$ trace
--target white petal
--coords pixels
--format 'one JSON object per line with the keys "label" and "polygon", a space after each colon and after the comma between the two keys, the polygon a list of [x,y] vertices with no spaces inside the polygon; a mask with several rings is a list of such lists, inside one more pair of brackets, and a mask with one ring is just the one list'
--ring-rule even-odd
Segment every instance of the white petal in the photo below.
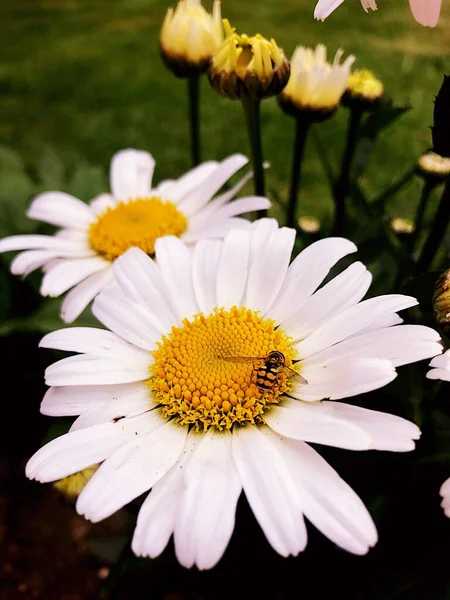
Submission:
{"label": "white petal", "polygon": [[301,307],[320,285],[331,269],[337,262],[345,256],[357,250],[356,246],[351,242],[343,238],[328,238],[314,243],[309,246],[299,254],[290,266],[281,289],[275,302],[271,308],[268,315],[279,323],[285,320]]}
{"label": "white petal", "polygon": [[122,357],[103,357],[95,355],[83,354],[63,359],[49,366],[45,371],[46,384],[50,386],[73,385],[94,385],[129,383],[146,380],[149,376],[148,369],[152,362],[152,358],[138,360],[135,358],[126,360]]}
{"label": "white petal", "polygon": [[95,317],[109,329],[132,344],[150,352],[156,348],[156,343],[160,338],[160,334],[155,324],[150,308],[146,310],[141,306],[130,300],[119,290],[113,289],[109,289],[100,293],[96,298],[92,307],[92,311]]}
{"label": "white petal", "polygon": [[207,179],[185,196],[178,205],[180,210],[189,217],[201,210],[214,195],[233,174],[249,162],[245,156],[239,154],[235,154],[222,161],[216,169],[211,173]]}
{"label": "white petal", "polygon": [[212,568],[219,561],[226,549],[234,528],[236,506],[242,487],[231,455],[231,434],[208,432],[199,443],[192,457],[187,464],[184,471],[185,489],[181,497],[176,519],[174,537],[176,554],[180,563],[187,568],[196,565],[200,570]]}
{"label": "white petal", "polygon": [[402,324],[404,321],[398,314],[394,313],[383,317],[372,323],[355,334],[353,335],[358,336],[362,334],[367,332],[394,326],[397,325]]}
{"label": "white petal", "polygon": [[327,363],[310,364],[302,367],[301,374],[309,384],[298,384],[288,394],[303,401],[315,401],[325,399],[341,399],[368,392],[386,385],[395,379],[396,372],[390,361],[371,358],[354,358],[336,359]]}
{"label": "white petal", "polygon": [[133,149],[128,149],[117,152],[112,158],[110,170],[110,183],[112,193],[116,201],[125,201],[129,199],[150,197],[151,193],[151,186],[155,162],[150,153]]}
{"label": "white petal", "polygon": [[114,277],[112,267],[103,270],[88,277],[69,291],[63,301],[61,308],[61,317],[65,323],[72,323],[83,311],[87,306],[102,290],[106,288],[114,281]]}
{"label": "white petal", "polygon": [[195,231],[189,231],[180,238],[187,244],[191,244],[203,239],[221,239],[225,237],[227,233],[233,229],[251,229],[251,222],[243,218],[236,217],[223,220],[213,217],[202,227],[197,228]]}
{"label": "white petal", "polygon": [[174,530],[176,516],[182,495],[186,488],[183,469],[195,449],[199,436],[191,433],[188,437],[184,448],[178,460],[162,479],[155,484],[143,504],[139,513],[132,543],[133,552],[139,556],[148,556],[152,558],[159,556],[166,546]]}
{"label": "white petal", "polygon": [[302,402],[298,400],[286,400],[282,406],[274,407],[265,415],[264,420],[274,431],[288,438],[353,450],[369,450],[371,442],[371,438],[363,429],[333,415],[329,411],[321,410],[321,404],[314,404]]}
{"label": "white petal", "polygon": [[125,360],[148,360],[148,353],[130,344],[114,333],[106,330],[92,327],[74,327],[54,331],[43,337],[39,345],[41,347],[72,352],[87,353],[106,357],[111,356],[121,358]]}
{"label": "white petal", "polygon": [[162,335],[168,333],[173,325],[177,324],[175,313],[170,304],[170,296],[160,271],[152,259],[141,250],[137,248],[130,248],[127,252],[116,260],[114,264],[114,274],[119,285],[128,298],[140,305],[143,309],[152,314],[152,323]]}
{"label": "white petal", "polygon": [[301,362],[303,368],[310,364],[327,363],[335,359],[342,359],[363,357],[368,358],[376,358],[389,360],[395,367],[432,357],[442,351],[441,339],[438,333],[431,328],[419,325],[399,325],[369,332],[361,335],[356,335],[335,345],[331,346]]}
{"label": "white petal", "polygon": [[417,304],[417,300],[411,297],[400,295],[387,295],[369,299],[347,309],[322,326],[301,342],[294,344],[295,348],[303,359],[345,339],[384,316],[408,308]]}
{"label": "white petal", "polygon": [[104,460],[125,443],[141,435],[146,435],[162,422],[160,415],[155,415],[153,411],[130,419],[123,419],[117,422],[98,425],[63,435],[51,441],[35,453],[28,462],[26,468],[26,474],[29,479],[36,479],[43,483],[63,478]]}
{"label": "white petal", "polygon": [[[165,423],[144,437],[138,437],[124,445],[105,461],[90,480],[80,495],[76,504],[77,511],[91,521],[97,522],[111,515],[126,504],[151,488],[158,480],[162,478],[178,459],[183,449],[187,434],[187,428],[177,426],[171,423]],[[142,416],[147,417],[158,411],[153,411]]]}
{"label": "white petal", "polygon": [[315,8],[314,13],[314,18],[318,20],[324,21],[330,14],[344,2],[344,0],[319,0]]}
{"label": "white petal", "polygon": [[116,204],[112,195],[110,194],[104,193],[97,196],[90,201],[90,206],[95,215],[98,215],[104,212],[109,208],[113,208]]}
{"label": "white petal", "polygon": [[45,415],[58,417],[61,416],[74,416],[101,406],[108,402],[137,395],[141,395],[145,392],[148,393],[148,389],[145,383],[137,383],[110,385],[88,386],[74,386],[52,387],[47,391],[41,404],[41,413]]}
{"label": "white petal", "polygon": [[164,199],[168,199],[173,202],[177,203],[194,190],[204,183],[211,175],[217,171],[219,164],[217,161],[207,161],[188,171],[185,175],[184,175],[176,180],[172,180],[169,188],[164,181],[159,184],[155,191],[161,194]]}
{"label": "white petal", "polygon": [[229,218],[249,212],[259,210],[266,210],[271,207],[271,203],[267,198],[259,196],[252,196],[248,197],[244,197],[227,204],[218,210],[213,214],[212,218]]}
{"label": "white petal", "polygon": [[49,261],[57,257],[58,253],[52,250],[29,250],[20,253],[15,257],[11,263],[10,268],[12,274],[25,276],[44,265]]}
{"label": "white petal", "polygon": [[433,380],[437,380],[448,381],[450,382],[450,370],[446,369],[436,368],[434,368],[427,373],[426,377]]}
{"label": "white petal", "polygon": [[155,409],[155,403],[152,399],[150,389],[143,386],[138,393],[128,396],[123,396],[119,398],[113,398],[98,406],[94,406],[89,410],[81,414],[74,422],[71,427],[70,431],[74,431],[103,423],[116,422],[124,418],[128,418],[148,412]]}
{"label": "white petal", "polygon": [[257,253],[253,253],[249,268],[247,288],[244,302],[246,306],[250,307],[254,310],[260,310],[262,314],[266,313],[277,297],[285,279],[295,239],[295,229],[282,228],[276,230],[268,237]]}
{"label": "white petal", "polygon": [[372,279],[371,275],[362,263],[356,262],[316,292],[290,317],[282,323],[283,329],[289,332],[289,336],[296,340],[302,339],[324,324],[332,318],[347,308],[360,302],[369,288]]}
{"label": "white petal", "polygon": [[93,251],[78,243],[71,240],[67,240],[61,237],[35,234],[36,235],[16,235],[7,237],[0,240],[0,253],[9,251],[35,249],[42,250],[52,250],[59,256],[72,256],[76,257],[89,256],[93,254]]}
{"label": "white petal", "polygon": [[66,259],[60,262],[51,268],[47,269],[42,281],[40,291],[43,296],[57,297],[72,287],[93,274],[110,267],[110,262],[97,256],[95,257],[76,259]]}
{"label": "white petal", "polygon": [[445,369],[450,369],[450,350],[447,350],[446,352],[441,355],[434,357],[432,361],[430,363],[430,367],[442,368]]}
{"label": "white petal", "polygon": [[334,543],[351,553],[362,555],[377,543],[377,532],[370,515],[358,496],[316,451],[303,442],[285,439],[274,436],[275,443],[282,448],[283,455],[288,463],[301,501],[304,514],[312,523],[319,530]]}
{"label": "white petal", "polygon": [[202,312],[207,315],[218,305],[216,291],[216,286],[217,276],[223,243],[217,240],[204,240],[195,245],[192,261],[193,281],[197,304]]}
{"label": "white petal", "polygon": [[155,253],[157,265],[160,267],[163,278],[169,291],[172,302],[177,311],[179,319],[190,318],[199,312],[194,290],[192,274],[192,258],[187,246],[177,238],[170,236],[157,239],[155,246]]}
{"label": "white petal", "polygon": [[65,227],[85,229],[94,221],[94,215],[90,207],[85,203],[71,195],[61,192],[47,192],[39,195],[33,200],[27,212],[27,217],[61,227]]}
{"label": "white petal", "polygon": [[215,278],[217,282],[216,292],[217,302],[217,306],[228,308],[235,306],[239,306],[243,297],[247,281],[249,254],[250,249],[249,245],[250,237],[248,232],[239,230],[232,230],[226,237],[222,246],[222,253]]}
{"label": "white petal", "polygon": [[276,551],[283,556],[296,555],[306,546],[307,536],[298,494],[296,487],[283,455],[275,446],[269,429],[250,426],[233,431],[232,444],[233,455],[243,488],[251,508],[269,542]]}

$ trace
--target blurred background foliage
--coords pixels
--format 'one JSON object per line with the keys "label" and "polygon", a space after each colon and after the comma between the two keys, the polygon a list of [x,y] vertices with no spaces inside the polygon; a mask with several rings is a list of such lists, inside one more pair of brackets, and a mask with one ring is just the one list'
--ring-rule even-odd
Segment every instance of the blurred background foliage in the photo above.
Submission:
{"label": "blurred background foliage", "polygon": [[[156,180],[179,176],[190,167],[185,81],[175,79],[164,67],[159,57],[158,40],[160,26],[169,2],[162,0],[0,0],[1,22],[0,105],[0,235],[53,231],[26,218],[23,213],[32,197],[43,190],[64,190],[86,201],[108,188],[108,169],[112,153],[131,146],[150,151],[157,161]],[[322,453],[365,500],[379,527],[380,543],[366,558],[348,556],[311,529],[311,540],[306,552],[297,559],[281,559],[269,547],[244,501],[239,502],[236,533],[222,562],[211,573],[188,572],[177,565],[170,547],[157,562],[133,559],[125,550],[119,567],[103,587],[103,597],[131,600],[146,598],[182,599],[248,597],[292,598],[311,591],[317,598],[344,595],[357,599],[450,599],[448,576],[449,524],[439,506],[438,487],[450,473],[450,411],[448,387],[425,380],[426,365],[404,367],[395,383],[354,402],[415,420],[423,428],[423,439],[413,454],[355,453],[326,449]],[[357,0],[348,0],[323,24],[312,20],[314,0],[222,0],[223,12],[240,31],[274,37],[290,56],[296,45],[327,44],[331,57],[339,47],[357,56],[356,67],[371,69],[382,81],[396,106],[410,108],[379,122],[376,147],[371,146],[369,129],[359,157],[364,164],[352,197],[351,217],[362,227],[349,233],[360,245],[359,259],[368,263],[376,281],[372,293],[393,291],[398,260],[402,257],[405,241],[388,229],[391,218],[414,216],[423,183],[416,175],[406,179],[398,194],[383,193],[410,172],[419,156],[431,146],[433,99],[450,64],[450,6],[446,1],[438,29],[422,28],[413,21],[406,0],[379,0],[379,12],[365,15]],[[52,488],[24,481],[23,462],[40,444],[49,421],[37,414],[43,391],[43,369],[56,355],[36,350],[41,333],[63,326],[58,316],[61,299],[42,301],[38,294],[40,274],[36,272],[24,282],[8,274],[9,255],[0,257],[0,349],[4,358],[6,406],[5,421],[17,424],[9,460],[0,463],[0,476],[6,468],[10,503],[0,494],[0,515],[8,514],[0,536],[6,542],[0,557],[8,569],[4,599],[29,598],[52,600],[100,598],[98,566],[115,558],[124,543],[123,526],[105,531],[82,521],[55,500]],[[334,209],[324,162],[329,162],[335,174],[339,168],[348,114],[341,108],[331,121],[316,127],[308,140],[299,214],[317,216],[323,224],[321,235],[329,231]],[[202,159],[221,159],[236,151],[248,153],[247,138],[240,105],[219,97],[202,81]],[[287,197],[295,122],[282,114],[273,98],[263,102],[263,141],[266,159],[272,164],[267,173],[269,196],[278,203]],[[432,325],[431,296],[436,273],[408,282],[403,291],[419,296],[423,312],[411,311],[408,318]],[[440,188],[433,195],[426,217],[430,223],[439,197]],[[46,438],[61,434],[70,424],[61,419]],[[87,313],[76,325],[94,323]],[[97,558],[86,558],[89,549],[95,549]],[[445,248],[440,263],[449,260]]]}

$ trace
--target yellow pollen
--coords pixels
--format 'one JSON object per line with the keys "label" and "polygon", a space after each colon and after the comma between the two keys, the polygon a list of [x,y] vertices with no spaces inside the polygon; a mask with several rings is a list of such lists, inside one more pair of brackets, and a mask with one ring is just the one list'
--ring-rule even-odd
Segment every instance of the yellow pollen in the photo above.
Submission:
{"label": "yellow pollen", "polygon": [[156,240],[160,237],[171,235],[180,236],[187,230],[187,219],[171,201],[164,201],[157,197],[140,198],[125,202],[119,202],[116,206],[109,208],[99,216],[97,220],[89,227],[89,241],[92,248],[107,260],[113,260],[121,255],[128,249],[134,246],[139,248],[151,256],[154,252]]}
{"label": "yellow pollen", "polygon": [[[260,376],[265,374],[265,357],[275,349],[285,356],[285,366],[292,366],[295,353],[291,346],[291,340],[283,331],[274,328],[274,321],[260,317],[256,311],[234,307],[229,310],[217,308],[209,315],[198,314],[191,320],[184,319],[182,327],[173,327],[171,333],[163,337],[153,355],[155,362],[149,369],[150,376],[147,381],[157,404],[162,406],[162,414],[180,424],[194,427],[198,431],[207,431],[211,426],[219,430],[230,429],[235,425],[250,423],[258,425],[263,422],[262,414],[272,405],[280,403],[284,393],[290,389],[290,380],[283,372],[267,372],[266,383],[267,389],[262,389]],[[257,361],[248,359],[257,356]]]}

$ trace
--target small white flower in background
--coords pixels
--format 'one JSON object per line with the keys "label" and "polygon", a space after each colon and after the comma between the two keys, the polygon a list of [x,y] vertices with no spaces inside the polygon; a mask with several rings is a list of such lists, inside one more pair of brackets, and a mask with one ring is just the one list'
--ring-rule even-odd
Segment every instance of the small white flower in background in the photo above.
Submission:
{"label": "small white flower in background", "polygon": [[231,189],[212,199],[232,175],[248,163],[248,159],[237,153],[220,162],[206,161],[176,180],[165,180],[152,189],[152,180],[155,162],[148,152],[129,149],[117,153],[112,159],[110,173],[111,194],[102,194],[87,204],[68,194],[61,192],[42,193],[33,200],[27,214],[31,218],[63,228],[53,236],[43,235],[15,235],[0,240],[0,252],[23,250],[12,262],[11,271],[15,274],[26,275],[41,267],[45,272],[40,291],[43,296],[57,297],[72,288],[62,304],[61,316],[67,324],[76,319],[96,295],[113,281],[112,263],[129,248],[135,246],[153,255],[156,240],[161,236],[176,235],[189,245],[203,238],[222,238],[231,228],[249,227],[251,222],[235,216],[250,211],[266,209],[271,205],[268,199],[260,197],[247,197],[231,201],[252,175],[247,175]]}
{"label": "small white flower in background", "polygon": [[291,60],[291,71],[289,80],[286,86],[282,91],[279,98],[282,107],[290,108],[292,112],[332,113],[338,106],[342,96],[346,89],[351,67],[355,60],[353,55],[348,56],[342,64],[340,63],[343,53],[341,49],[337,51],[332,64],[327,62],[327,50],[323,44],[318,44],[314,50],[300,46],[296,48]]}
{"label": "small white flower in background", "polygon": [[[427,374],[428,379],[440,380],[450,382],[450,349],[443,354],[434,358],[430,363],[431,370]],[[445,481],[440,490],[440,494],[443,498],[441,505],[444,510],[445,515],[450,518],[450,478]]]}
{"label": "small white flower in background", "polygon": [[[409,0],[410,9],[416,21],[425,26],[434,27],[437,25],[441,10],[442,0]],[[342,4],[346,0],[319,0],[314,11],[314,18],[324,21],[332,12]],[[375,0],[360,0],[363,8],[367,13],[369,9],[374,11],[377,10],[377,4]]]}
{"label": "small white flower in background", "polygon": [[[403,325],[397,312],[418,304],[413,297],[390,295],[363,300],[372,278],[363,264],[357,261],[320,288],[333,265],[357,248],[345,238],[328,238],[310,245],[289,265],[295,238],[294,230],[279,227],[274,219],[262,219],[252,224],[250,230],[233,230],[222,240],[201,240],[192,252],[175,236],[156,240],[155,262],[139,249],[131,249],[114,263],[117,286],[99,294],[92,310],[107,329],[71,328],[53,332],[42,339],[41,346],[79,353],[49,366],[46,372],[47,393],[40,408],[46,416],[78,416],[69,432],[43,447],[27,462],[27,477],[44,482],[59,480],[96,463],[102,463],[81,493],[76,505],[78,512],[96,523],[151,489],[140,510],[132,544],[135,554],[154,557],[163,551],[173,533],[177,558],[185,567],[211,568],[221,559],[233,532],[237,502],[242,489],[271,546],[283,556],[297,555],[308,543],[304,516],[328,538],[349,552],[363,555],[378,541],[375,525],[361,500],[308,442],[353,450],[411,451],[420,432],[416,425],[399,417],[336,401],[388,385],[396,376],[396,367],[441,353],[440,336],[432,329],[417,325]],[[285,360],[275,367],[265,358],[272,352]]]}

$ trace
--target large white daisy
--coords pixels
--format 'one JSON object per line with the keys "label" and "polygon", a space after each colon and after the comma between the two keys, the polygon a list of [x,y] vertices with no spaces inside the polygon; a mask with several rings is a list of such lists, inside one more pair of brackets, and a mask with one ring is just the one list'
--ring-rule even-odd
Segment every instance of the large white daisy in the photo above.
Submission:
{"label": "large white daisy", "polygon": [[271,203],[264,197],[247,197],[232,201],[251,175],[244,176],[237,185],[212,199],[233,174],[247,164],[248,159],[238,153],[220,162],[206,161],[176,180],[165,180],[152,189],[152,180],[155,162],[148,152],[129,149],[117,153],[112,159],[110,171],[111,194],[102,194],[91,201],[89,205],[64,192],[48,192],[39,195],[31,202],[27,215],[31,218],[63,228],[55,235],[16,235],[0,240],[0,252],[23,250],[12,262],[11,270],[14,274],[27,275],[41,266],[45,272],[41,287],[42,296],[58,297],[72,288],[62,304],[61,317],[69,323],[76,319],[93,298],[113,281],[112,263],[129,248],[135,246],[152,256],[157,238],[168,235],[177,235],[188,245],[204,238],[221,238],[232,228],[248,227],[250,222],[237,216],[246,212],[268,208]]}
{"label": "large white daisy", "polygon": [[[450,382],[450,349],[443,354],[434,358],[430,363],[431,370],[427,374],[428,379],[441,380],[446,382]],[[442,485],[440,489],[440,494],[442,497],[441,507],[442,507],[446,516],[450,518],[450,477]]]}
{"label": "large white daisy", "polygon": [[[27,463],[27,476],[45,483],[59,479],[97,463],[102,463],[77,500],[77,511],[94,522],[104,519],[151,488],[140,510],[132,544],[135,554],[154,557],[161,553],[173,533],[177,557],[185,567],[211,568],[225,551],[234,527],[236,505],[242,489],[271,546],[283,556],[297,555],[308,543],[304,516],[332,541],[353,554],[364,554],[377,542],[377,532],[370,515],[357,495],[307,442],[354,450],[411,451],[420,432],[415,424],[395,416],[336,401],[382,387],[396,378],[396,367],[441,353],[440,337],[432,328],[403,324],[396,312],[418,304],[414,298],[396,294],[363,300],[372,278],[363,264],[356,262],[320,288],[323,281],[337,261],[357,249],[352,242],[341,238],[324,239],[308,247],[289,266],[295,231],[278,227],[275,220],[265,219],[253,223],[250,230],[232,230],[223,241],[200,240],[192,253],[178,238],[168,237],[157,240],[155,262],[138,249],[131,249],[113,264],[118,287],[104,291],[94,300],[93,313],[109,330],[82,328],[64,329],[45,336],[41,346],[79,353],[51,365],[46,372],[46,383],[51,386],[42,403],[42,413],[54,416],[79,415],[69,432],[41,448]],[[266,356],[273,351],[283,354],[287,365],[303,378],[267,366]],[[255,362],[244,357],[263,357]]]}

